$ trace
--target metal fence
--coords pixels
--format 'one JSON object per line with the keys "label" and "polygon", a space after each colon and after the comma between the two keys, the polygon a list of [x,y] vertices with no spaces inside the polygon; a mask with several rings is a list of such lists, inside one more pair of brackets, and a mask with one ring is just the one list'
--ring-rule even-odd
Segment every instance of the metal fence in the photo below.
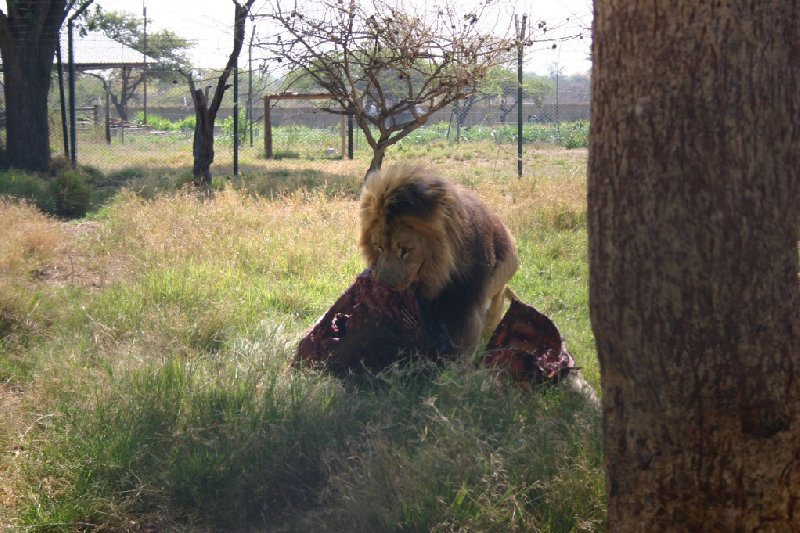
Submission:
{"label": "metal fence", "polygon": [[[171,83],[161,72],[160,83],[151,82],[146,107],[143,86],[133,93],[124,107],[114,100],[112,83],[96,83],[97,75],[83,73],[78,75],[79,97],[76,103],[76,160],[81,164],[93,166],[107,173],[144,165],[191,168],[194,111],[186,81],[176,76]],[[326,110],[326,102],[292,101],[277,101],[270,106],[274,150],[277,157],[314,158],[339,157],[348,152],[343,144],[342,117]],[[513,102],[481,101],[465,109],[451,108],[437,112],[424,126],[402,141],[422,143],[438,140],[456,142],[490,141],[511,146],[516,142],[516,108]],[[562,135],[563,125],[581,123],[585,126],[589,119],[589,102],[569,102],[569,95],[560,95],[560,101],[550,100],[542,104],[523,103],[524,141],[570,146],[571,141]],[[265,156],[264,128],[264,100],[261,93],[249,95],[241,90],[238,147],[237,153],[240,160],[261,161]],[[233,111],[229,101],[218,112],[215,131],[215,166],[222,167],[221,173],[231,172],[234,153]],[[54,154],[63,153],[68,157],[68,147],[64,140],[65,131],[62,125],[60,103],[55,89],[51,98],[51,143]],[[354,137],[354,151],[369,149],[357,130]]]}

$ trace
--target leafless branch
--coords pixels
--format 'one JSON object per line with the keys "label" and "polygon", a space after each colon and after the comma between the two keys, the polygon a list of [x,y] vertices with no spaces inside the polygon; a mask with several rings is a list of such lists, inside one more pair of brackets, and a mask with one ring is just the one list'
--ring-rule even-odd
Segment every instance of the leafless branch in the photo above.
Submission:
{"label": "leafless branch", "polygon": [[481,29],[486,13],[482,11],[461,12],[453,3],[435,3],[434,11],[426,13],[405,9],[400,0],[321,0],[313,5],[275,0],[269,12],[261,14],[279,29],[273,38],[259,43],[293,74],[302,73],[318,89],[328,92],[333,100],[353,114],[375,154],[370,169],[379,168],[385,149],[424,124],[437,111],[474,93],[478,83],[491,68],[508,62],[517,43],[506,34],[497,35]]}

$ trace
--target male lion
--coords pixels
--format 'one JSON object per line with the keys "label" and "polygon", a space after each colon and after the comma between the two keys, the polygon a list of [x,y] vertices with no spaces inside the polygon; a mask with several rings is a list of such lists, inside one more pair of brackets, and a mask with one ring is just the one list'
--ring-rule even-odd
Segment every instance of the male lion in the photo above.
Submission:
{"label": "male lion", "polygon": [[437,323],[445,325],[456,352],[470,355],[477,347],[482,338],[490,335],[500,320],[507,283],[518,267],[519,259],[514,238],[500,219],[471,191],[435,176],[421,166],[397,165],[369,175],[362,191],[360,213],[361,229],[359,245],[370,267],[375,280],[398,291],[410,288],[414,291],[426,316]]}

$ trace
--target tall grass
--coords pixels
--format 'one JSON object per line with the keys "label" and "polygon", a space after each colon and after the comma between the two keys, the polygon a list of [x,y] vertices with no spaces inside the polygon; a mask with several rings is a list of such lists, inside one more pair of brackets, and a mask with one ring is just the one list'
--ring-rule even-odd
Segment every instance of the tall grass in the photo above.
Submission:
{"label": "tall grass", "polygon": [[[558,387],[527,390],[459,361],[439,369],[417,362],[376,375],[339,379],[290,365],[298,339],[364,268],[356,249],[358,173],[343,162],[337,173],[311,164],[277,162],[266,171],[221,188],[209,199],[186,192],[154,193],[148,199],[132,191],[120,193],[88,221],[65,223],[42,217],[32,206],[0,201],[0,310],[7,309],[0,352],[0,529],[71,531],[78,529],[154,530],[397,531],[560,531],[600,529],[603,512],[599,417],[595,407],[582,396]],[[510,284],[520,296],[553,317],[591,384],[598,386],[598,374],[587,311],[584,179],[585,152],[536,152],[537,177],[520,180],[497,172],[488,152],[448,153],[427,145],[413,154],[480,193],[507,222],[518,239],[523,265]]]}

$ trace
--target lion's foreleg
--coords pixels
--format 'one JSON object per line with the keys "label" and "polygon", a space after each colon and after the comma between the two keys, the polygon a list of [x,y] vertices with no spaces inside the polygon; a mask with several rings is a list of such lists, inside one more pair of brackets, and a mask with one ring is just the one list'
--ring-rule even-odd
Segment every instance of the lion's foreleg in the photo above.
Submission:
{"label": "lion's foreleg", "polygon": [[492,334],[501,320],[504,307],[504,299],[509,293],[513,295],[513,291],[506,285],[516,271],[519,265],[519,259],[515,250],[514,253],[509,255],[506,259],[498,263],[497,267],[489,281],[487,289],[487,296],[485,317],[482,330],[482,338],[487,340]]}
{"label": "lion's foreleg", "polygon": [[490,337],[500,322],[504,306],[504,300],[505,290],[502,290],[491,297],[489,302],[481,337],[486,341]]}

